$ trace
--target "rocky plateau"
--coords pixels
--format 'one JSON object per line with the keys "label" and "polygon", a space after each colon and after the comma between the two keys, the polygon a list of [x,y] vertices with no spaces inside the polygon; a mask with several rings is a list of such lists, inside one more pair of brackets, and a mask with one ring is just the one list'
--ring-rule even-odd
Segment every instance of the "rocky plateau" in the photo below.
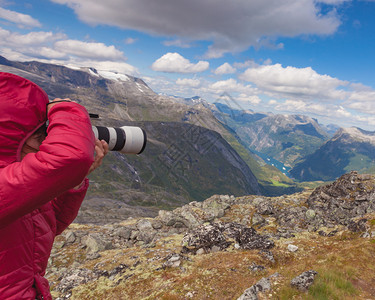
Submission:
{"label": "rocky plateau", "polygon": [[50,282],[53,295],[56,299],[274,299],[375,299],[375,267],[373,263],[375,256],[375,176],[351,172],[342,176],[334,182],[317,188],[290,195],[271,197],[253,195],[238,197],[227,195],[215,195],[202,202],[193,202],[170,211],[160,210],[156,218],[128,218],[121,222],[104,225],[72,224],[55,242],[46,275]]}

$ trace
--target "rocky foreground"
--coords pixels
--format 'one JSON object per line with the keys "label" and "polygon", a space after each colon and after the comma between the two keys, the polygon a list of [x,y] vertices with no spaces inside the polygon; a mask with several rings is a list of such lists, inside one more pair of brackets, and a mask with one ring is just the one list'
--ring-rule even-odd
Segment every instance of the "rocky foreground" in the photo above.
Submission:
{"label": "rocky foreground", "polygon": [[194,202],[172,211],[160,211],[156,218],[130,218],[121,223],[99,226],[74,224],[56,239],[46,275],[50,282],[52,293],[56,299],[263,299],[375,299],[375,176],[350,172],[331,184],[297,194],[278,197],[248,196],[240,197],[216,195],[202,202]]}

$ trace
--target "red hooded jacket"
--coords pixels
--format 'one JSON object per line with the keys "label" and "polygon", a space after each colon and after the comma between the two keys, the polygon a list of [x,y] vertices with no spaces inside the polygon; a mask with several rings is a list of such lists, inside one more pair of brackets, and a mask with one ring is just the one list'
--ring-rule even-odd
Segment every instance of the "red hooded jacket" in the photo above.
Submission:
{"label": "red hooded jacket", "polygon": [[75,219],[88,187],[88,179],[79,190],[72,189],[81,183],[93,161],[95,143],[88,112],[80,105],[72,102],[63,102],[53,105],[48,114],[49,125],[46,137],[37,153],[29,153],[21,161],[21,149],[27,138],[46,122],[48,97],[44,91],[32,82],[12,74],[0,72],[0,300],[21,299],[51,299],[48,281],[43,277],[55,236],[60,233]]}

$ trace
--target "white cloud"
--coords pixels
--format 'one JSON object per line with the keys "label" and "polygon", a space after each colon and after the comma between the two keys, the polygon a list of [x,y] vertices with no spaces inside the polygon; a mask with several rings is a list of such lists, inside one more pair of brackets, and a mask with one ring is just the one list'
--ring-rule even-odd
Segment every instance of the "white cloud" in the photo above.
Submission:
{"label": "white cloud", "polygon": [[67,39],[66,35],[60,33],[56,34],[49,32],[31,32],[27,34],[20,34],[0,28],[0,54],[11,60],[20,61],[37,60],[43,62],[62,65],[68,65],[78,67],[94,67],[101,70],[115,71],[136,76],[140,74],[137,68],[124,62],[126,59],[121,51],[112,46],[108,46],[102,43],[85,42]]}
{"label": "white cloud", "polygon": [[197,88],[199,87],[201,83],[199,79],[190,79],[186,78],[182,79],[178,78],[176,82],[176,84],[184,86],[187,86],[193,88]]}
{"label": "white cloud", "polygon": [[217,75],[232,74],[236,72],[236,69],[230,65],[230,64],[226,62],[220,66],[213,72]]}
{"label": "white cloud", "polygon": [[66,36],[62,34],[55,34],[51,32],[31,32],[27,34],[22,34],[11,32],[7,30],[0,28],[0,46],[9,46],[18,48],[28,46],[36,46],[60,39]]}
{"label": "white cloud", "polygon": [[[172,0],[156,0],[152,1],[146,0],[109,0],[105,1],[89,0],[51,0],[57,3],[68,5],[74,10],[81,20],[92,25],[104,24],[117,26],[121,28],[141,31],[161,36],[182,38],[194,41],[201,40],[212,41],[213,43],[206,54],[207,58],[219,57],[228,52],[242,51],[251,46],[255,46],[276,41],[277,37],[293,37],[301,35],[326,35],[333,34],[340,25],[340,20],[333,6],[340,5],[344,0],[288,0],[284,1],[276,0],[238,0],[234,1],[220,0],[213,1],[203,0],[176,1]],[[330,5],[321,11],[318,1]]]}
{"label": "white cloud", "polygon": [[43,57],[53,59],[61,59],[65,57],[67,57],[66,53],[60,51],[47,47],[40,47],[38,50],[38,54]]}
{"label": "white cloud", "polygon": [[61,49],[68,54],[84,58],[98,59],[98,60],[102,59],[106,60],[113,61],[125,58],[123,52],[117,49],[113,45],[109,46],[102,43],[83,42],[76,40],[63,40],[55,43],[55,48]]}
{"label": "white cloud", "polygon": [[154,71],[158,71],[172,73],[196,73],[206,71],[209,67],[209,63],[206,61],[199,61],[198,63],[194,64],[184,57],[177,53],[167,53],[153,63],[151,67]]}
{"label": "white cloud", "polygon": [[280,97],[288,97],[319,98],[320,100],[331,99],[344,99],[346,96],[346,92],[339,87],[348,85],[348,82],[333,78],[327,75],[320,75],[310,67],[303,68],[287,67],[283,67],[279,64],[274,65],[264,65],[257,67],[247,69],[244,73],[239,76],[240,79],[255,83],[260,89],[273,95],[277,95]]}
{"label": "white cloud", "polygon": [[241,94],[237,97],[235,97],[235,99],[241,102],[253,104],[251,105],[258,105],[261,101],[261,100],[258,96],[254,95]]}
{"label": "white cloud", "polygon": [[341,3],[350,1],[352,0],[317,0],[316,2],[328,4],[333,5],[341,4]]}
{"label": "white cloud", "polygon": [[[324,104],[308,102],[300,100],[286,99],[288,100],[286,100],[282,102],[277,102],[274,100],[272,100],[268,103],[273,105],[275,110],[283,112],[301,113],[303,114],[308,113],[312,113],[318,115],[325,114],[328,110],[328,106],[329,105]],[[329,110],[332,111],[332,107]]]}
{"label": "white cloud", "polygon": [[130,38],[125,39],[125,44],[130,45],[135,43],[135,41],[136,43],[138,39],[137,38],[133,38],[129,37]]}
{"label": "white cloud", "polygon": [[251,95],[257,92],[257,90],[249,85],[244,85],[240,83],[238,83],[235,79],[231,78],[226,80],[217,81],[211,84],[209,87],[213,93],[220,94],[227,92],[226,93],[240,92]]}
{"label": "white cloud", "polygon": [[233,64],[235,68],[241,69],[246,68],[252,67],[256,67],[259,65],[252,60],[246,60],[248,61],[240,62],[236,62]]}
{"label": "white cloud", "polygon": [[180,39],[174,39],[176,40],[171,40],[165,41],[162,43],[166,46],[173,46],[183,48],[190,48],[191,46],[190,42],[185,41]]}
{"label": "white cloud", "polygon": [[16,24],[21,28],[26,27],[41,27],[41,25],[39,21],[35,19],[28,15],[9,10],[0,7],[0,19],[3,19]]}

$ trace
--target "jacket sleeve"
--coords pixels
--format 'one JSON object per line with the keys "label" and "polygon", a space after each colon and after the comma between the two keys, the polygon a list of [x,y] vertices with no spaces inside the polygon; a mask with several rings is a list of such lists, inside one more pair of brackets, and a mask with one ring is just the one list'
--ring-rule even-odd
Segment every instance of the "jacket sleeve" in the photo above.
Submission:
{"label": "jacket sleeve", "polygon": [[48,117],[49,121],[47,136],[41,145],[38,152],[27,154],[22,161],[13,163],[0,170],[0,227],[5,226],[20,217],[34,210],[81,183],[85,177],[94,159],[94,152],[95,142],[89,117],[87,112],[80,104],[61,102],[50,109]]}
{"label": "jacket sleeve", "polygon": [[85,177],[84,184],[78,189],[72,189],[68,191],[54,199],[51,203],[55,213],[56,219],[56,235],[61,234],[74,220],[77,216],[78,212],[86,194],[89,184],[89,180]]}

